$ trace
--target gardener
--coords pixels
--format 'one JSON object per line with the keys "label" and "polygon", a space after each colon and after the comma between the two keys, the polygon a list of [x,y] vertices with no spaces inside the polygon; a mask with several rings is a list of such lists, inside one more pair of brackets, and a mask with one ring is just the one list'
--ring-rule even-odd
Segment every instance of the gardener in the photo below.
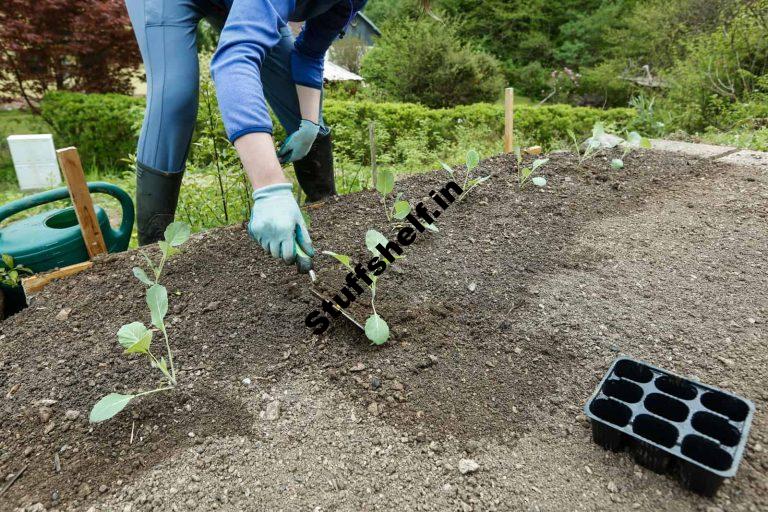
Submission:
{"label": "gardener", "polygon": [[[248,228],[248,234],[273,256],[298,265],[300,271],[308,272],[314,252],[308,232],[281,165],[292,161],[297,178],[309,201],[319,201],[335,194],[332,149],[330,131],[322,121],[321,96],[325,52],[367,0],[125,0],[146,68],[147,84],[147,105],[137,152],[137,210],[139,243],[143,245],[158,241],[169,223],[173,221],[185,164],[195,124],[198,99],[198,60],[196,46],[196,27],[203,17],[221,29],[220,41],[211,66],[227,135],[236,148],[254,190],[254,203]],[[276,153],[267,102],[289,135]],[[286,21],[305,21],[303,28],[295,42]],[[296,244],[309,256],[297,255]]]}

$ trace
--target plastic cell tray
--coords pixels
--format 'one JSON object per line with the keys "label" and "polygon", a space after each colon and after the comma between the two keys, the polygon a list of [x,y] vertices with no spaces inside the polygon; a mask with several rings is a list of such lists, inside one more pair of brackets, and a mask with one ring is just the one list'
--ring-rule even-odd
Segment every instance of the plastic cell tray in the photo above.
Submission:
{"label": "plastic cell tray", "polygon": [[643,362],[627,358],[617,358],[584,407],[585,413],[591,420],[594,441],[606,449],[614,451],[629,449],[638,463],[658,473],[676,473],[685,488],[702,495],[713,496],[725,478],[734,477],[745,448],[754,410],[753,402],[722,390],[683,378]]}

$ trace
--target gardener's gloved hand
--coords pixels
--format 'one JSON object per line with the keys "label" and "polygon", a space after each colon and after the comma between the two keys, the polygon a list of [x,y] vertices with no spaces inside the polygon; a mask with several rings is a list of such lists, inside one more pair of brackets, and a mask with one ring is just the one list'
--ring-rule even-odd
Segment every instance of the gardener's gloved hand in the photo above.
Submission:
{"label": "gardener's gloved hand", "polygon": [[279,258],[290,264],[296,262],[299,273],[307,273],[312,267],[312,258],[315,252],[301,212],[292,193],[292,185],[287,182],[263,187],[254,191],[253,196],[254,203],[248,227],[248,234],[274,257]]}
{"label": "gardener's gloved hand", "polygon": [[319,125],[309,120],[303,119],[300,124],[299,129],[289,135],[280,147],[277,153],[278,158],[281,164],[297,161],[305,157],[308,153],[319,132]]}

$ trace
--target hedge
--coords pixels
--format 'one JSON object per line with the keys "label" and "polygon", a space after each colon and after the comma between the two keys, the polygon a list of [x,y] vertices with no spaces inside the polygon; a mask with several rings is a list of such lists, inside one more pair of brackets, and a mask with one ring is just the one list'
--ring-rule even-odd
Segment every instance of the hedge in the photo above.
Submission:
{"label": "hedge", "polygon": [[[428,151],[456,141],[458,134],[477,131],[502,138],[504,113],[501,105],[483,103],[444,109],[430,109],[417,104],[342,100],[328,99],[324,104],[324,118],[333,129],[337,158],[366,165],[369,155],[368,123],[375,120],[379,155],[394,157],[399,144],[405,139],[415,140]],[[104,166],[114,165],[135,151],[144,105],[144,99],[111,94],[102,95],[57,92],[46,95],[42,103],[43,114],[49,121],[56,132],[58,145],[77,145],[85,160]],[[625,108],[605,110],[565,105],[521,106],[516,109],[515,128],[522,140],[547,147],[566,139],[569,129],[580,134],[587,134],[596,121],[602,121],[620,131],[630,126],[635,118],[635,110]]]}

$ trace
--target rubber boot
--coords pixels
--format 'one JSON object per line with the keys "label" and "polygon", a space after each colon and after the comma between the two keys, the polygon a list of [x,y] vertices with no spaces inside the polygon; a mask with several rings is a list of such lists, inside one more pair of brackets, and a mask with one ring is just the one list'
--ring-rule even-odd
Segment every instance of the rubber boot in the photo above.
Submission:
{"label": "rubber boot", "polygon": [[166,227],[173,222],[181,185],[183,173],[166,173],[137,163],[136,175],[137,181],[136,197],[138,240],[140,246],[151,244],[163,239]]}
{"label": "rubber boot", "polygon": [[324,200],[336,194],[333,158],[333,147],[331,133],[324,135],[319,135],[315,140],[308,154],[302,159],[294,162],[294,169],[299,184],[306,195],[306,202],[310,203]]}

